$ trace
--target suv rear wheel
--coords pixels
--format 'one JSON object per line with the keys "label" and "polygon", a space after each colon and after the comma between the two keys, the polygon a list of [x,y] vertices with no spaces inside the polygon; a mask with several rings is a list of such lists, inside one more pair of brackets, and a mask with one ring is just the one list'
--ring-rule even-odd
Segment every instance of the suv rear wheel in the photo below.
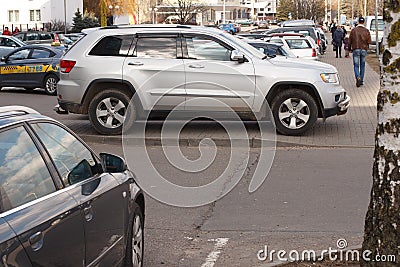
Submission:
{"label": "suv rear wheel", "polygon": [[311,95],[304,91],[297,89],[289,89],[278,94],[273,100],[271,105],[277,131],[282,134],[287,135],[300,135],[313,127],[317,119],[318,111],[316,102]]}
{"label": "suv rear wheel", "polygon": [[109,135],[121,134],[124,121],[126,117],[128,106],[130,102],[130,97],[124,93],[115,89],[109,89],[103,91],[99,93],[93,98],[89,104],[88,112],[90,121],[96,131],[102,134]]}

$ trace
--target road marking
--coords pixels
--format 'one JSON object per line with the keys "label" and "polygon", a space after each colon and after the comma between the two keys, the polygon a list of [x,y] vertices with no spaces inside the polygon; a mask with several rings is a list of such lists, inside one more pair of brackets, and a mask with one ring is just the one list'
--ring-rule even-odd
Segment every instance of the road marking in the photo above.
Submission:
{"label": "road marking", "polygon": [[229,239],[230,238],[219,238],[215,239],[209,239],[208,241],[212,242],[216,242],[215,247],[214,245],[214,250],[208,254],[207,258],[205,263],[200,266],[203,267],[213,267],[220,255],[221,251],[223,248],[227,243]]}

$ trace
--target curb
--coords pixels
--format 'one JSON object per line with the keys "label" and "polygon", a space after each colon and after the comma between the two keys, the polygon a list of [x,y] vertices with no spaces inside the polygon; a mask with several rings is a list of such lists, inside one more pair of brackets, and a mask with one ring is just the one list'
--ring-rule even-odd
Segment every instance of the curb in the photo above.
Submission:
{"label": "curb", "polygon": [[[276,141],[276,147],[300,147],[323,148],[374,148],[374,146],[363,145],[331,145],[299,143],[290,142],[282,141]],[[82,140],[88,143],[95,143],[115,145],[122,145],[122,136],[106,136],[96,135],[78,134]],[[146,145],[155,147],[159,146],[168,145],[175,145],[177,140],[173,139],[166,139],[162,142],[160,138],[154,137],[146,138]],[[179,141],[179,145],[183,147],[198,147],[200,142],[205,138],[181,138]],[[216,138],[208,137],[219,147],[231,147],[231,143],[229,139],[220,138]],[[250,148],[261,148],[262,143],[261,139],[257,138],[249,139]],[[137,138],[128,141],[134,145],[138,144],[139,146],[143,139]]]}

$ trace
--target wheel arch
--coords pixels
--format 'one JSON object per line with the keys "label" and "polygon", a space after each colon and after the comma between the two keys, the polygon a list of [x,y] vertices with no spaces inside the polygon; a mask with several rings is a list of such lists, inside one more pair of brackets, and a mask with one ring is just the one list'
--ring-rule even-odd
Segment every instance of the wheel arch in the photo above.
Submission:
{"label": "wheel arch", "polygon": [[324,108],[321,97],[320,96],[317,90],[314,85],[311,84],[306,82],[286,81],[284,82],[278,82],[273,85],[269,91],[266,97],[267,102],[271,107],[272,101],[275,97],[276,97],[278,93],[284,90],[293,89],[299,89],[304,91],[311,95],[313,97],[317,104],[318,110],[318,117],[320,118],[324,117]]}
{"label": "wheel arch", "polygon": [[93,81],[92,81],[87,88],[88,88],[85,92],[84,94],[81,102],[82,106],[82,112],[83,114],[87,114],[89,105],[94,96],[100,92],[107,89],[112,89],[112,88],[120,90],[125,93],[131,98],[136,92],[135,88],[132,85],[132,84],[127,81],[119,79],[97,79]]}

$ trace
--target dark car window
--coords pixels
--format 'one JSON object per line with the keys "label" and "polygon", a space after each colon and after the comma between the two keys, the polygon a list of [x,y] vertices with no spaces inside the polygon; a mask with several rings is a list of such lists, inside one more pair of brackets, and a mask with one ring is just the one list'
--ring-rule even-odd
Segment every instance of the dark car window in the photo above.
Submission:
{"label": "dark car window", "polygon": [[[67,131],[59,126],[49,123],[39,123],[31,125],[45,146],[54,162],[58,170],[65,185],[70,185],[84,180],[92,176],[97,173],[96,169],[97,163],[90,150],[89,150],[75,137]],[[90,169],[86,167],[90,165]],[[85,170],[85,174],[81,172]],[[81,167],[85,165],[85,168]],[[78,172],[81,175],[77,175]]]}
{"label": "dark car window", "polygon": [[177,56],[177,39],[174,37],[140,37],[137,42],[136,47],[136,56],[142,58],[150,58],[175,59]]}
{"label": "dark car window", "polygon": [[8,38],[6,38],[0,37],[0,46],[11,47],[18,47],[18,44],[12,40]]}
{"label": "dark car window", "polygon": [[22,33],[20,33],[13,36],[21,40],[22,42],[24,39],[24,34]]}
{"label": "dark car window", "polygon": [[6,131],[0,132],[0,188],[1,210],[3,212],[39,198],[56,191],[56,188],[48,170],[37,148],[23,126],[21,126]]}
{"label": "dark car window", "polygon": [[16,52],[11,54],[10,56],[9,54],[8,60],[24,60],[28,58],[30,51],[30,49],[21,49],[23,50],[16,51]]}
{"label": "dark car window", "polygon": [[47,50],[41,49],[34,49],[32,52],[31,56],[30,57],[31,59],[35,59],[48,58],[54,55],[54,54]]}
{"label": "dark car window", "polygon": [[39,39],[42,40],[51,40],[53,39],[51,34],[49,33],[39,33],[38,36],[39,34]]}
{"label": "dark car window", "polygon": [[192,37],[186,37],[185,39],[186,41],[188,57],[192,59],[205,60],[230,61],[231,50],[222,45],[214,40],[205,36],[194,36]]}
{"label": "dark car window", "polygon": [[133,40],[133,36],[131,35],[124,35],[122,36],[108,36],[99,41],[90,52],[89,55],[104,56],[124,56],[128,55],[128,52],[130,47]]}
{"label": "dark car window", "polygon": [[39,39],[39,34],[37,33],[29,33],[29,31],[26,35],[26,41],[39,40],[40,38]]}

